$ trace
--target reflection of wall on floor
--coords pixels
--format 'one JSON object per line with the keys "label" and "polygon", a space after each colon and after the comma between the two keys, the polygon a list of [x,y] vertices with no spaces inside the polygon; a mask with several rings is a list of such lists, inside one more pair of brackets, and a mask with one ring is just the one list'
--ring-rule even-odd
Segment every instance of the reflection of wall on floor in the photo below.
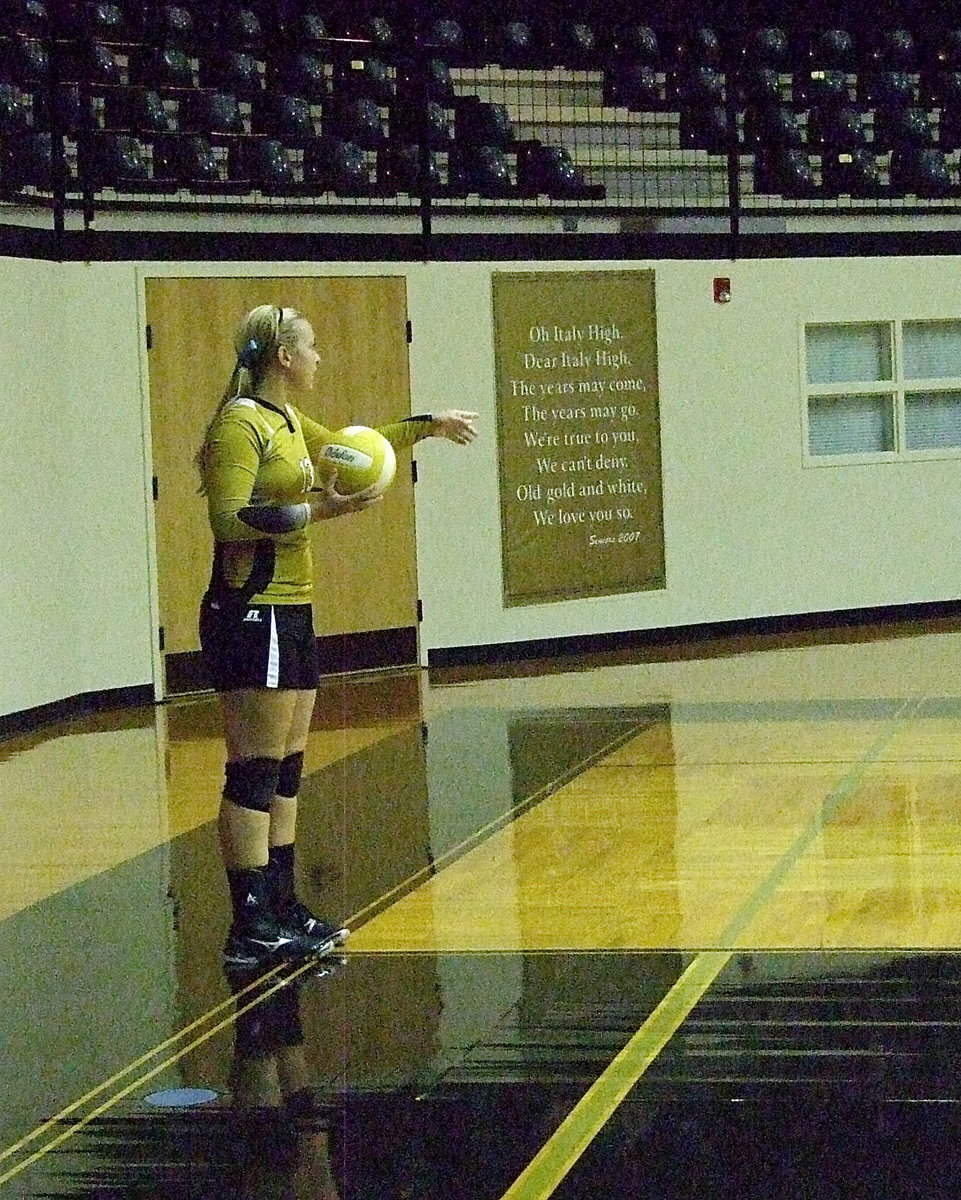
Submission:
{"label": "reflection of wall on floor", "polygon": [[3,1134],[4,1117],[27,1122],[16,1134],[41,1122],[170,1036],[178,1012],[170,954],[173,915],[168,893],[168,858],[165,846],[88,879],[0,922],[0,954],[3,964],[3,999],[0,1005],[0,1043],[3,1047],[5,1080],[16,1085],[16,1094],[6,1093],[0,1109],[0,1145],[16,1140]]}

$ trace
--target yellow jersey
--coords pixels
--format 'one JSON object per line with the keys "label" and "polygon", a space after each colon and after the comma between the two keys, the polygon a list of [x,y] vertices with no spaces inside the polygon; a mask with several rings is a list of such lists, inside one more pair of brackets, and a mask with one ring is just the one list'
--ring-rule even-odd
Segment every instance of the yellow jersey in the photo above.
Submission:
{"label": "yellow jersey", "polygon": [[[250,527],[237,514],[247,506],[303,504],[315,482],[315,467],[322,447],[332,439],[333,433],[292,406],[278,407],[256,397],[236,397],[226,404],[215,419],[206,442],[203,475],[209,520],[215,543],[209,594],[247,604],[303,604],[312,601],[313,565],[308,527],[281,534],[267,534]],[[431,417],[416,417],[377,427],[396,449],[411,446],[430,432]]]}

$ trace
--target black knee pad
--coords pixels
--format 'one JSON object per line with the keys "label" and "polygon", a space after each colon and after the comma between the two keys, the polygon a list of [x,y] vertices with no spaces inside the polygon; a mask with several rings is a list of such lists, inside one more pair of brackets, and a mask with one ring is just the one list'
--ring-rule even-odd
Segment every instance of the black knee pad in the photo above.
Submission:
{"label": "black knee pad", "polygon": [[301,750],[287,756],[280,762],[280,766],[277,785],[277,794],[282,797],[293,798],[298,795],[303,770],[304,754]]}
{"label": "black knee pad", "polygon": [[277,788],[280,769],[280,760],[266,757],[255,757],[227,763],[225,770],[224,798],[234,804],[253,811],[268,813]]}

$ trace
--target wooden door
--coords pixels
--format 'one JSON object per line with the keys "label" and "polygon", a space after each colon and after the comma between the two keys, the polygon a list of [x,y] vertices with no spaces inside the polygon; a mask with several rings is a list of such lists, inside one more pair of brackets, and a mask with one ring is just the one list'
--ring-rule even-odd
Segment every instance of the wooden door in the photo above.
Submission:
{"label": "wooden door", "polygon": [[[153,460],[157,497],[155,505],[159,604],[165,663],[197,654],[197,610],[209,576],[212,541],[193,459],[205,429],[234,367],[234,329],[250,309],[265,302],[297,308],[313,325],[321,358],[313,394],[298,402],[306,413],[333,429],[352,423],[378,425],[410,414],[405,278],[401,277],[219,278],[147,278],[146,315],[150,333],[149,384]],[[318,636],[362,634],[373,631],[410,629],[416,626],[416,576],[412,486],[408,452],[401,457],[397,476],[383,503],[362,514],[313,526],[316,573],[315,623]]]}

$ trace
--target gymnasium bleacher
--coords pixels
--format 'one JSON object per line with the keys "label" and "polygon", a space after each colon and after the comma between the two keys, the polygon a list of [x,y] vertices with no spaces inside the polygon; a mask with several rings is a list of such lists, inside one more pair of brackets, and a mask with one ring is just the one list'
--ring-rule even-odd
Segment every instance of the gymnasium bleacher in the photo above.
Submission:
{"label": "gymnasium bleacher", "polygon": [[89,0],[55,5],[42,0],[5,0],[0,51],[0,196],[6,208],[83,212],[88,223],[103,210],[419,213],[556,212],[654,216],[953,211],[961,198],[961,22],[940,21],[919,29],[895,20],[864,33],[815,19],[781,24],[660,18],[647,23],[619,17],[615,7],[574,19],[539,4],[532,18],[453,8],[419,16],[385,5],[339,7],[303,0],[283,6]]}

